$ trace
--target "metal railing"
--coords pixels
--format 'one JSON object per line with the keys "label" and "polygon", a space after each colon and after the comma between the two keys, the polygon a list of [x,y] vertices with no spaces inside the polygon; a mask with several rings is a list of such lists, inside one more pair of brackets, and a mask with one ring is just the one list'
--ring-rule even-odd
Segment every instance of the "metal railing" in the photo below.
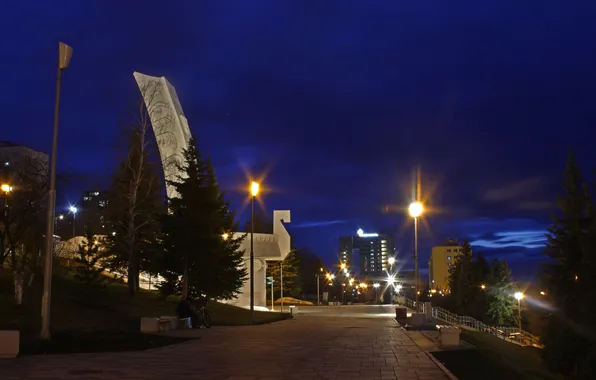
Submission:
{"label": "metal railing", "polygon": [[[543,347],[538,337],[528,332],[515,327],[499,326],[492,326],[488,325],[483,322],[468,316],[464,316],[453,313],[443,308],[431,305],[433,318],[440,320],[446,323],[468,329],[487,333],[498,337],[506,341],[526,346]],[[406,298],[401,298],[402,304],[412,310],[416,310],[416,302]],[[421,303],[421,312],[425,312],[425,308],[428,303]]]}

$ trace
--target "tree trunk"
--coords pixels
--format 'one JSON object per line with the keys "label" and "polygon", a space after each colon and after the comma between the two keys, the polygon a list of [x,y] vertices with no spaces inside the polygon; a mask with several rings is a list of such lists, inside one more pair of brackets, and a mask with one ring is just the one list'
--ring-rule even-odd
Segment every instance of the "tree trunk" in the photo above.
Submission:
{"label": "tree trunk", "polygon": [[184,261],[183,278],[182,295],[182,299],[186,299],[188,296],[188,260],[186,257]]}
{"label": "tree trunk", "polygon": [[13,271],[14,289],[14,291],[15,301],[17,305],[22,305],[23,294],[24,274],[22,271],[15,270],[17,271]]}

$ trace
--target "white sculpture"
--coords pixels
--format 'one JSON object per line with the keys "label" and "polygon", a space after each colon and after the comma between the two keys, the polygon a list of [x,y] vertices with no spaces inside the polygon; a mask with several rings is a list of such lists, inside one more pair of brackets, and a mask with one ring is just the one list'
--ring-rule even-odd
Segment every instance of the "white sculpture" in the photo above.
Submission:
{"label": "white sculpture", "polygon": [[[134,76],[142,95],[153,128],[161,158],[166,180],[174,180],[179,176],[185,176],[178,169],[178,165],[183,164],[183,151],[188,148],[191,135],[186,117],[185,117],[174,87],[163,77],[154,77],[135,72]],[[166,183],[167,196],[171,198],[176,196],[175,188]]]}
{"label": "white sculpture", "polygon": [[[283,224],[291,222],[290,214],[290,210],[277,210],[273,212],[273,234],[254,233],[254,254],[255,260],[254,273],[255,279],[254,283],[255,289],[255,306],[266,307],[266,276],[267,260],[276,261],[284,260],[291,250],[291,238]],[[239,294],[236,299],[228,303],[247,308],[250,304],[250,279],[248,276]],[[240,249],[244,249],[244,265],[248,273],[250,266],[250,233],[242,232],[234,232],[234,238],[240,237],[247,234]]]}

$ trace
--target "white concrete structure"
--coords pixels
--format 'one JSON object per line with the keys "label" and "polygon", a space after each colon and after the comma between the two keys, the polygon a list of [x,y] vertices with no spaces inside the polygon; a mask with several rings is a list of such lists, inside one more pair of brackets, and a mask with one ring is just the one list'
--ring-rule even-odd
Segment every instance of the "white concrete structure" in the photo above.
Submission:
{"label": "white concrete structure", "polygon": [[[153,128],[161,158],[166,180],[174,180],[178,176],[183,174],[178,169],[177,164],[182,164],[182,158],[183,150],[187,149],[191,136],[190,129],[174,87],[163,77],[154,77],[135,72],[134,76],[142,95]],[[176,195],[174,188],[166,183],[167,196],[171,198]]]}
{"label": "white concrete structure", "polygon": [[[290,223],[290,210],[277,210],[273,212],[273,234],[254,233],[254,254],[255,260],[254,273],[255,279],[254,283],[255,289],[255,307],[266,307],[266,296],[267,292],[266,283],[266,276],[267,260],[276,261],[284,260],[291,250],[291,238],[284,226],[284,223]],[[248,276],[237,299],[227,302],[231,304],[242,307],[246,307],[250,306],[250,279]],[[250,233],[242,232],[234,232],[234,239],[247,234],[247,236],[244,240],[241,247],[244,251],[244,264],[249,274],[250,262]]]}
{"label": "white concrete structure", "polygon": [[[154,77],[135,72],[134,76],[141,92],[156,139],[161,157],[165,179],[170,180],[185,175],[178,170],[178,164],[182,164],[184,150],[188,148],[191,135],[186,117],[185,117],[174,87],[163,77]],[[266,287],[265,283],[267,260],[279,261],[284,259],[290,252],[290,237],[282,222],[290,223],[290,210],[274,211],[273,224],[273,234],[254,233],[254,243],[255,265],[254,271],[255,279],[255,307],[266,307]],[[247,279],[238,298],[229,303],[245,307],[250,305],[250,279]],[[244,251],[244,264],[248,272],[250,266],[250,235],[244,240],[241,247]],[[171,198],[177,195],[174,188],[170,185],[166,185],[167,196]],[[246,232],[234,232],[234,238],[242,236]],[[148,320],[148,324],[154,323]]]}

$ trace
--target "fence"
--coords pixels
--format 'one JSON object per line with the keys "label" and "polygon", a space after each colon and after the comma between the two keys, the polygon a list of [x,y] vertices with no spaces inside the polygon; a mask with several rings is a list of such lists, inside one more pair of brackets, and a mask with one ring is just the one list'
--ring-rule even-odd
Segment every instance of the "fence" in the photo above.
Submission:
{"label": "fence", "polygon": [[[432,306],[432,317],[452,325],[460,326],[460,327],[483,332],[496,336],[506,341],[526,346],[532,346],[542,348],[539,338],[528,332],[515,327],[493,326],[488,325],[471,317],[455,314],[441,307]],[[417,309],[415,301],[405,298],[399,299],[403,305],[413,310]],[[425,312],[426,305],[432,305],[429,303],[421,303],[421,311]]]}

